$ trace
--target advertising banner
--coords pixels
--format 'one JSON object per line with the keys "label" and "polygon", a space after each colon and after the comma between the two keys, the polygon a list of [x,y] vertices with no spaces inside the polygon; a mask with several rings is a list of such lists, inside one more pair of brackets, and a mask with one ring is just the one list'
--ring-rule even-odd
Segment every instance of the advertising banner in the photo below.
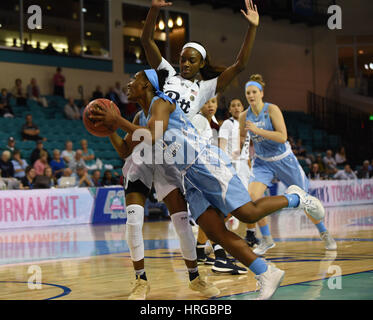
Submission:
{"label": "advertising banner", "polygon": [[360,180],[311,180],[309,191],[312,195],[320,199],[325,207],[332,206],[337,206],[356,205],[373,203],[373,179],[362,179]]}
{"label": "advertising banner", "polygon": [[94,197],[87,188],[72,188],[56,189],[52,189],[22,190],[5,190],[0,192],[0,229],[9,228],[34,227],[90,223],[92,216],[94,205]]}
{"label": "advertising banner", "polygon": [[92,222],[94,224],[107,223],[111,224],[118,223],[126,223],[126,209],[124,191],[122,187],[107,187],[105,188],[97,188],[95,198],[95,207]]}
{"label": "advertising banner", "polygon": [[[309,191],[310,194],[316,197],[323,203],[324,207],[341,206],[352,205],[369,204],[373,204],[373,179],[360,179],[356,180],[310,180]],[[282,195],[286,190],[286,186],[280,182],[275,184],[271,189],[271,195]]]}

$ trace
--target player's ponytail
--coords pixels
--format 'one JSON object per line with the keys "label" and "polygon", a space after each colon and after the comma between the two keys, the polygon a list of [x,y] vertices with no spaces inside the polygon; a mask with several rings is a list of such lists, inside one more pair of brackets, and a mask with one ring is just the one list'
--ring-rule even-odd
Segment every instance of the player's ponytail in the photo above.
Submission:
{"label": "player's ponytail", "polygon": [[166,69],[159,69],[161,70],[156,70],[157,76],[158,76],[159,88],[160,91],[163,91],[163,89],[165,82],[169,75],[169,71]]}
{"label": "player's ponytail", "polygon": [[205,61],[205,65],[201,70],[200,68],[200,73],[202,77],[203,80],[209,80],[218,77],[226,68],[222,66],[215,66],[211,65],[209,56],[207,53]]}

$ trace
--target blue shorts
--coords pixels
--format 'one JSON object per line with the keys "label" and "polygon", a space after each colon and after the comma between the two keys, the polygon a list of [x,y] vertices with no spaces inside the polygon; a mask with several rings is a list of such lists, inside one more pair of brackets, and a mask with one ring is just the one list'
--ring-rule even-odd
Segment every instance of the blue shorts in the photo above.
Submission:
{"label": "blue shorts", "polygon": [[197,162],[187,169],[184,175],[184,184],[187,200],[192,217],[196,221],[202,213],[204,213],[209,206],[213,207],[219,210],[226,216],[234,210],[251,201],[250,197],[247,190],[236,173],[228,156],[216,147],[213,146],[208,150],[203,151],[200,155]]}
{"label": "blue shorts", "polygon": [[254,182],[261,182],[267,186],[271,186],[271,182],[275,177],[288,187],[291,185],[296,185],[303,189],[304,191],[308,192],[309,185],[309,181],[304,172],[293,152],[283,159],[276,161],[265,161],[261,159],[256,157],[253,164],[252,171],[252,175],[250,176],[249,183]]}

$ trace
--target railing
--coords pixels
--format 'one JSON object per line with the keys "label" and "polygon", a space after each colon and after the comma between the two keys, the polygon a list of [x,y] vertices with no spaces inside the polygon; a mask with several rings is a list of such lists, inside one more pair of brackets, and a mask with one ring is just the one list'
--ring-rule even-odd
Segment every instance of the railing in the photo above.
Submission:
{"label": "railing", "polygon": [[309,91],[308,96],[308,111],[312,116],[315,121],[315,127],[328,131],[328,133],[338,135],[342,138],[342,143],[345,148],[351,165],[361,165],[364,160],[369,159],[369,160],[373,159],[373,121],[369,121],[369,114],[359,110],[351,106],[345,105],[334,100],[319,96]]}

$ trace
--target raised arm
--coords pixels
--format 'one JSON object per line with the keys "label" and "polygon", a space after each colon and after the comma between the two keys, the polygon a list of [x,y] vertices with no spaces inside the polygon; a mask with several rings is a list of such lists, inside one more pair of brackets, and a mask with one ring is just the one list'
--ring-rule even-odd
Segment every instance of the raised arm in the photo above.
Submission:
{"label": "raised arm", "polygon": [[216,93],[223,92],[224,90],[231,82],[237,75],[245,69],[249,59],[255,39],[257,27],[259,24],[259,16],[256,5],[254,6],[251,0],[245,0],[246,8],[246,13],[243,9],[241,12],[245,18],[249,23],[249,27],[247,31],[241,48],[234,64],[229,67],[218,77]]}
{"label": "raised arm", "polygon": [[162,60],[162,55],[154,40],[154,32],[156,25],[157,19],[161,8],[164,7],[171,6],[173,3],[168,3],[163,0],[152,0],[152,5],[148,13],[142,32],[141,38],[141,42],[145,52],[147,60],[150,66],[154,69],[158,67]]}

